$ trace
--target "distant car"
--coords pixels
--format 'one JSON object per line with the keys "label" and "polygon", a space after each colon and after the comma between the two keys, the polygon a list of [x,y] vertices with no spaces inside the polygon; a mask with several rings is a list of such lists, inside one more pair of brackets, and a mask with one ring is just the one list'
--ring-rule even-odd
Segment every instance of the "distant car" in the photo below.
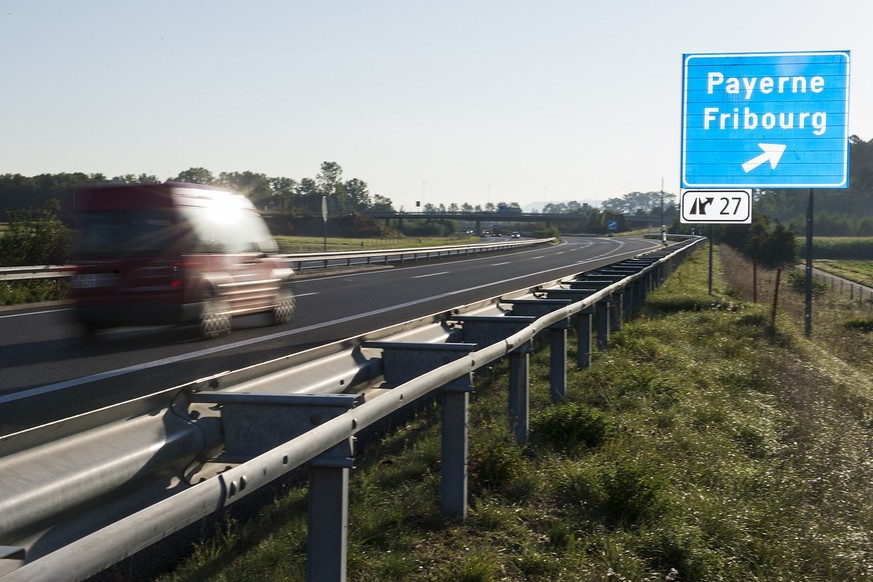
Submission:
{"label": "distant car", "polygon": [[521,236],[519,232],[515,231],[513,231],[510,236],[510,238],[514,239],[518,239],[522,237]]}
{"label": "distant car", "polygon": [[77,191],[79,235],[75,256],[76,274],[71,278],[75,314],[90,334],[109,327],[178,324],[198,325],[203,337],[213,337],[232,331],[232,316],[268,312],[276,325],[290,321],[295,309],[295,299],[290,280],[293,273],[289,262],[276,256],[277,246],[264,221],[247,198],[231,191],[192,184],[163,184],[103,186]]}

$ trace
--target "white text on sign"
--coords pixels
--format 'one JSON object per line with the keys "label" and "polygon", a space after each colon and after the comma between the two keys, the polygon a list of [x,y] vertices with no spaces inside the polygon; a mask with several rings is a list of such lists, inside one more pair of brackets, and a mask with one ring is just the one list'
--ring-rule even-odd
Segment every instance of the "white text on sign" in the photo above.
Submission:
{"label": "white text on sign", "polygon": [[[704,130],[716,127],[721,130],[730,129],[736,130],[775,129],[811,129],[814,135],[823,135],[827,129],[827,113],[822,111],[812,112],[770,112],[759,114],[746,107],[741,112],[738,106],[731,112],[722,112],[718,107],[705,107],[704,112]],[[711,95],[720,90],[729,95],[741,95],[746,100],[751,100],[757,90],[761,95],[778,94],[803,94],[809,92],[815,94],[823,93],[826,83],[822,76],[814,76],[808,79],[804,76],[760,77],[730,77],[725,79],[724,74],[718,71],[712,71],[707,74],[707,93]]]}

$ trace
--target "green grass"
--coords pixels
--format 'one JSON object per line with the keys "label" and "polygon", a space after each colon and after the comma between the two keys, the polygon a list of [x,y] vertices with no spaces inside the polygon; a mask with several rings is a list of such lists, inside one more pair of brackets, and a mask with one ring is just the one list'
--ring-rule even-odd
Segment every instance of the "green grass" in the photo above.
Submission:
{"label": "green grass", "polygon": [[[769,327],[769,306],[745,300],[750,269],[731,253],[717,253],[715,293],[707,294],[707,254],[699,251],[650,296],[642,313],[622,328],[608,351],[595,354],[591,369],[569,372],[567,403],[553,405],[549,402],[547,345],[539,341],[531,363],[531,440],[520,446],[510,439],[506,416],[506,375],[502,366],[478,374],[470,415],[470,514],[465,522],[442,518],[438,509],[439,433],[438,411],[432,408],[364,452],[352,474],[349,541],[349,579],[358,581],[623,580],[741,581],[869,579],[873,570],[873,403],[868,370],[851,364],[872,359],[868,333],[844,324],[859,313],[835,299],[816,306],[813,342],[802,335],[802,296],[784,289],[776,331]],[[230,524],[202,543],[193,556],[163,580],[304,580],[305,565],[304,490],[293,490],[245,524]],[[760,276],[760,297],[771,297],[771,274]]]}
{"label": "green grass", "polygon": [[44,280],[0,282],[0,306],[4,306],[37,302],[63,300],[69,298],[69,286],[68,282],[61,280],[56,281]]}
{"label": "green grass", "polygon": [[[813,259],[862,260],[873,257],[873,237],[813,237]],[[805,256],[805,237],[798,237],[798,245],[802,256]]]}
{"label": "green grass", "polygon": [[818,260],[814,262],[814,266],[819,269],[868,287],[873,287],[873,260]]}

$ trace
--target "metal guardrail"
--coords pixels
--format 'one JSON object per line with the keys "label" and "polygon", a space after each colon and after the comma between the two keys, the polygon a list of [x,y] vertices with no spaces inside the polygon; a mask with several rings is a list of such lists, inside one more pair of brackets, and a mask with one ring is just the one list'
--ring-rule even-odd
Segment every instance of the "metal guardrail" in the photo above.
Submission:
{"label": "metal guardrail", "polygon": [[[354,260],[368,264],[378,263],[389,264],[393,261],[402,264],[408,261],[413,261],[446,258],[505,251],[532,246],[553,243],[555,238],[531,240],[515,240],[473,244],[407,248],[372,251],[356,251],[283,254],[278,256],[290,261],[295,270],[301,271],[307,269],[326,267],[333,263],[344,261],[346,265],[351,265]],[[68,278],[75,274],[75,265],[38,265],[36,266],[0,267],[0,281],[24,281],[42,279],[57,279]]]}
{"label": "metal guardrail", "polygon": [[243,369],[192,382],[100,410],[0,438],[0,579],[6,581],[63,579],[82,580],[186,526],[221,509],[303,464],[310,467],[310,523],[307,578],[311,580],[344,580],[349,470],[354,456],[354,435],[423,397],[439,394],[443,405],[443,440],[441,506],[445,514],[466,517],[468,400],[473,372],[503,357],[509,357],[509,423],[517,440],[527,440],[529,379],[527,365],[533,337],[547,330],[551,336],[553,400],[562,400],[566,387],[566,339],[571,317],[575,318],[579,341],[577,366],[590,365],[592,317],[596,319],[597,349],[606,349],[612,333],[641,306],[645,297],[699,241],[691,241],[565,280],[554,281]]}
{"label": "metal guardrail", "polygon": [[71,266],[57,265],[39,265],[37,266],[0,267],[0,281],[23,281],[45,279],[57,279],[71,277],[74,273],[75,267]]}

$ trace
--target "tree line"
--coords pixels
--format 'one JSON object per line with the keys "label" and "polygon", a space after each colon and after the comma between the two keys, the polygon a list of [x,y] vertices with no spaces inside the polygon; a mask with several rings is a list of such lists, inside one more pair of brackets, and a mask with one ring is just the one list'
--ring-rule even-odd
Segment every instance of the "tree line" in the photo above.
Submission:
{"label": "tree line", "polygon": [[[294,179],[285,177],[270,177],[265,174],[252,172],[222,172],[216,175],[206,168],[192,167],[165,181],[212,185],[228,188],[246,195],[259,210],[278,211],[294,216],[321,216],[322,196],[327,196],[330,214],[336,216],[375,211],[393,212],[392,200],[380,195],[372,195],[366,182],[358,178],[343,179],[341,166],[335,162],[322,162],[319,173],[313,178]],[[29,177],[18,174],[0,174],[0,207],[8,212],[34,208],[43,208],[53,199],[62,200],[71,211],[76,190],[84,187],[105,184],[147,184],[165,182],[156,176],[148,174],[128,174],[108,178],[102,173],[71,173],[45,174]]]}
{"label": "tree line", "polygon": [[[814,189],[814,228],[816,236],[873,236],[873,139],[866,141],[854,135],[849,138],[849,178],[848,189]],[[796,232],[804,232],[809,189],[762,189],[754,192],[753,210],[755,214],[764,214],[787,225]]]}

